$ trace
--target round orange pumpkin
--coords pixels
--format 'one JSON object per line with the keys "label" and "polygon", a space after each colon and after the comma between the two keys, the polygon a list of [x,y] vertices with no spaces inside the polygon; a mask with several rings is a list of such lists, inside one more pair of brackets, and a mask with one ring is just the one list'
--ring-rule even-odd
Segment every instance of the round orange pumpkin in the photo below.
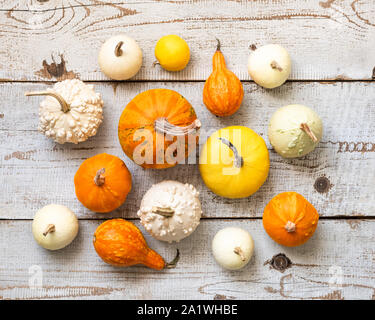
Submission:
{"label": "round orange pumpkin", "polygon": [[132,183],[131,174],[123,161],[118,157],[104,153],[102,153],[85,160],[81,165],[75,175],[74,180],[76,196],[81,203],[87,208],[93,211],[103,213],[113,211],[123,204],[127,196],[131,189]]}
{"label": "round orange pumpkin", "polygon": [[125,154],[137,164],[145,168],[152,168],[161,169],[175,166],[178,163],[184,162],[188,155],[190,150],[196,147],[198,137],[197,132],[201,125],[191,104],[181,95],[175,91],[167,89],[151,89],[139,94],[126,106],[121,115],[118,127],[118,134],[120,143]]}
{"label": "round orange pumpkin", "polygon": [[177,250],[177,256],[171,263],[167,264],[161,256],[156,252],[149,248],[140,230],[131,222],[121,219],[112,219],[104,222],[95,230],[93,243],[96,252],[105,262],[114,266],[120,266],[124,267],[138,264],[142,264],[150,268],[158,270],[165,268],[172,268],[176,266],[179,257],[179,253]]}
{"label": "round orange pumpkin", "polygon": [[277,195],[268,203],[264,210],[263,219],[263,226],[270,237],[276,242],[284,246],[293,247],[301,245],[307,241],[314,233],[316,229],[319,217],[317,210],[301,195],[295,192],[285,192]]}
{"label": "round orange pumpkin", "polygon": [[218,42],[217,49],[213,57],[213,71],[205,83],[203,91],[203,101],[209,111],[218,116],[224,117],[225,116],[229,116],[235,113],[240,108],[244,93],[243,87],[241,82],[235,74],[226,67],[225,59],[220,49],[220,42],[217,38]]}

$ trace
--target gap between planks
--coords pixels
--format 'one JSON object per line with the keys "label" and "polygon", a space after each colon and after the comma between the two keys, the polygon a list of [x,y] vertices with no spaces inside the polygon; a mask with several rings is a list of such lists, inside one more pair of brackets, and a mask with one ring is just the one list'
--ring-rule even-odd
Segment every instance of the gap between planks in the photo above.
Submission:
{"label": "gap between planks", "polygon": [[[362,221],[371,220],[375,220],[375,216],[349,216],[339,215],[337,216],[323,216],[319,217],[319,220],[332,220],[336,221],[345,220],[357,220]],[[262,220],[262,217],[201,217],[201,220]],[[105,221],[111,219],[123,219],[133,221],[140,220],[136,217],[129,217],[125,218],[121,217],[115,218],[117,217],[108,217],[108,219],[102,218],[79,218],[77,217],[79,221]],[[0,218],[0,223],[4,221],[17,221],[21,222],[26,221],[33,221],[33,219],[27,219],[23,218],[19,219]]]}

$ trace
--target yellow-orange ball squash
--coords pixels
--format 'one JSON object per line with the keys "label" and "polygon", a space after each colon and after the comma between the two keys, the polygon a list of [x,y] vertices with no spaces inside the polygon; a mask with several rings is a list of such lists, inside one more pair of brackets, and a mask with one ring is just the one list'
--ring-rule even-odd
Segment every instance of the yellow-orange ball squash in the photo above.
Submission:
{"label": "yellow-orange ball squash", "polygon": [[175,91],[168,89],[150,89],[139,94],[133,99],[129,103],[122,112],[119,122],[118,129],[118,134],[120,143],[125,154],[137,164],[145,168],[150,168],[161,169],[175,166],[178,163],[183,163],[188,156],[190,150],[195,149],[198,137],[198,130],[201,125],[192,106],[182,95]]}
{"label": "yellow-orange ball squash", "polygon": [[95,212],[106,213],[114,210],[123,204],[132,186],[132,180],[130,172],[123,161],[118,157],[104,153],[102,153],[85,160],[81,165],[75,175],[74,180],[76,196],[81,203],[87,208]]}
{"label": "yellow-orange ball squash", "polygon": [[243,87],[241,82],[235,74],[226,67],[225,59],[220,49],[220,41],[218,40],[218,44],[217,49],[213,57],[213,71],[205,83],[203,91],[203,101],[209,111],[215,115],[223,117],[232,115],[240,108],[244,93]]}
{"label": "yellow-orange ball squash", "polygon": [[201,176],[207,187],[220,196],[228,198],[242,198],[250,196],[258,190],[266,180],[268,175],[270,162],[268,149],[262,137],[261,137],[251,129],[243,126],[233,126],[221,129],[212,134],[207,140],[201,151],[199,168]]}
{"label": "yellow-orange ball squash", "polygon": [[306,200],[303,196],[295,192],[285,192],[277,195],[268,203],[264,210],[263,219],[263,226],[270,237],[276,242],[284,246],[293,247],[304,244],[314,233],[316,229],[319,217],[319,214],[312,204]]}

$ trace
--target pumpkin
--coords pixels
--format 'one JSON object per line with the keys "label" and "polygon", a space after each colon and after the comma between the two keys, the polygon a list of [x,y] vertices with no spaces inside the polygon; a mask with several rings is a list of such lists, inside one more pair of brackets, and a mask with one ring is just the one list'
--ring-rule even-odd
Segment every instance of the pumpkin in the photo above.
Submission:
{"label": "pumpkin", "polygon": [[162,257],[156,252],[149,248],[140,230],[132,223],[123,219],[111,219],[113,220],[108,220],[98,226],[94,234],[93,244],[96,251],[103,261],[111,265],[125,267],[138,264],[142,264],[150,268],[158,270],[175,267],[179,258],[179,252],[177,249],[177,257],[170,263],[166,263]]}
{"label": "pumpkin", "polygon": [[142,51],[136,41],[128,36],[123,34],[110,37],[102,46],[99,52],[98,60],[100,68],[107,77],[117,80],[126,80],[136,75],[142,66]]}
{"label": "pumpkin", "polygon": [[209,111],[215,115],[223,117],[233,115],[240,107],[244,93],[243,87],[240,81],[236,75],[226,67],[225,59],[220,49],[220,41],[217,39],[218,44],[217,49],[213,57],[213,71],[205,83],[203,91],[203,101]]}
{"label": "pumpkin", "polygon": [[316,112],[307,106],[295,104],[282,107],[273,114],[270,121],[268,129],[268,136],[271,144],[279,155],[285,158],[294,158],[304,156],[315,149],[322,137],[323,133],[323,126],[322,121]]}
{"label": "pumpkin", "polygon": [[201,176],[207,187],[220,196],[228,198],[242,198],[250,196],[258,190],[266,180],[268,175],[270,162],[268,150],[264,141],[259,135],[249,128],[241,126],[231,126],[217,131],[209,137],[202,149],[200,156],[200,163],[199,167]]}
{"label": "pumpkin", "polygon": [[218,231],[212,241],[212,249],[213,255],[218,264],[224,268],[230,270],[238,270],[242,268],[247,265],[251,258],[253,254],[254,248],[254,243],[252,238],[250,234],[245,230],[241,228],[235,227],[228,227]]}
{"label": "pumpkin", "polygon": [[75,175],[74,180],[76,196],[81,203],[87,208],[93,211],[104,213],[112,211],[116,209],[123,204],[127,196],[131,189],[132,181],[131,175],[125,164],[122,160],[115,156],[104,153],[102,153],[85,160],[81,165]]}
{"label": "pumpkin", "polygon": [[32,233],[37,243],[44,248],[50,250],[59,250],[69,245],[74,240],[78,233],[79,225],[76,215],[68,208],[62,205],[51,204],[42,208],[35,214],[32,225]]}
{"label": "pumpkin", "polygon": [[147,191],[142,200],[140,209],[137,213],[141,220],[142,224],[149,233],[158,240],[171,242],[174,241],[178,242],[193,233],[199,224],[202,212],[199,197],[199,193],[192,184],[184,184],[177,181],[166,180],[154,185]]}
{"label": "pumpkin", "polygon": [[264,210],[263,219],[263,226],[270,237],[276,242],[284,246],[293,247],[301,245],[307,241],[314,233],[316,229],[319,217],[317,210],[301,195],[295,192],[285,192],[277,195],[268,203]]}
{"label": "pumpkin", "polygon": [[145,168],[152,168],[161,169],[175,166],[178,163],[184,163],[189,153],[196,148],[198,137],[197,132],[201,125],[191,104],[181,95],[175,91],[167,89],[151,89],[139,94],[126,106],[121,115],[118,127],[118,134],[120,143],[125,154],[137,164]]}
{"label": "pumpkin", "polygon": [[93,85],[89,85],[77,79],[71,79],[58,82],[52,88],[45,91],[25,92],[25,96],[48,96],[40,103],[39,114],[39,122],[38,131],[48,137],[61,144],[68,142],[77,144],[86,140],[90,137],[96,135],[103,118],[102,113],[103,101],[100,94],[94,91]]}

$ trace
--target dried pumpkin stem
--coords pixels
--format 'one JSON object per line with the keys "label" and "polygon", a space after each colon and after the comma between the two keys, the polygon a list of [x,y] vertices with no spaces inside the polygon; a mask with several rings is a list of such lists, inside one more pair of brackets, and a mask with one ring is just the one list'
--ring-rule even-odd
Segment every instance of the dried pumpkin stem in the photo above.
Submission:
{"label": "dried pumpkin stem", "polygon": [[94,178],[94,183],[98,186],[102,186],[105,182],[105,178],[104,174],[105,172],[105,168],[100,168],[102,169],[98,170]]}
{"label": "dried pumpkin stem", "polygon": [[43,231],[43,236],[47,236],[47,234],[55,231],[55,225],[53,224],[48,224],[44,232]]}
{"label": "dried pumpkin stem", "polygon": [[271,65],[272,69],[275,69],[281,72],[282,70],[283,72],[283,70],[279,64],[274,60],[273,60],[270,65]]}
{"label": "dried pumpkin stem", "polygon": [[235,247],[234,249],[234,253],[240,256],[241,260],[244,261],[246,260],[246,258],[244,254],[244,253],[240,247]]}
{"label": "dried pumpkin stem", "polygon": [[291,222],[292,221],[287,221],[287,222],[284,227],[287,231],[288,232],[290,233],[295,232],[296,227],[295,223]]}
{"label": "dried pumpkin stem", "polygon": [[26,91],[25,96],[51,96],[55,98],[60,104],[63,112],[65,113],[71,110],[69,105],[63,97],[59,94],[55,92],[45,91],[37,91],[35,92],[27,92]]}
{"label": "dried pumpkin stem", "polygon": [[166,118],[159,118],[157,119],[156,119],[154,124],[155,126],[155,130],[160,133],[166,134],[174,136],[182,136],[192,134],[196,132],[201,126],[201,123],[199,119],[194,120],[190,125],[182,127],[171,124]]}
{"label": "dried pumpkin stem", "polygon": [[117,57],[120,57],[121,56],[123,52],[121,48],[124,42],[122,41],[120,41],[116,46],[114,52]]}
{"label": "dried pumpkin stem", "polygon": [[234,155],[234,165],[236,168],[240,168],[243,166],[244,162],[242,157],[238,152],[237,148],[228,140],[224,138],[218,138],[218,139],[231,149]]}
{"label": "dried pumpkin stem", "polygon": [[180,253],[178,248],[177,251],[175,258],[171,261],[172,262],[166,264],[164,268],[171,269],[176,267],[178,262],[180,258]]}
{"label": "dried pumpkin stem", "polygon": [[217,38],[216,37],[217,42],[217,46],[216,51],[221,51],[221,43],[219,39]]}
{"label": "dried pumpkin stem", "polygon": [[300,129],[304,131],[312,140],[315,144],[318,140],[317,138],[310,128],[307,123],[302,123],[300,127]]}
{"label": "dried pumpkin stem", "polygon": [[152,212],[160,215],[166,217],[171,217],[173,216],[175,212],[172,208],[168,207],[164,208],[162,207],[158,207],[154,206],[156,207],[152,207]]}

